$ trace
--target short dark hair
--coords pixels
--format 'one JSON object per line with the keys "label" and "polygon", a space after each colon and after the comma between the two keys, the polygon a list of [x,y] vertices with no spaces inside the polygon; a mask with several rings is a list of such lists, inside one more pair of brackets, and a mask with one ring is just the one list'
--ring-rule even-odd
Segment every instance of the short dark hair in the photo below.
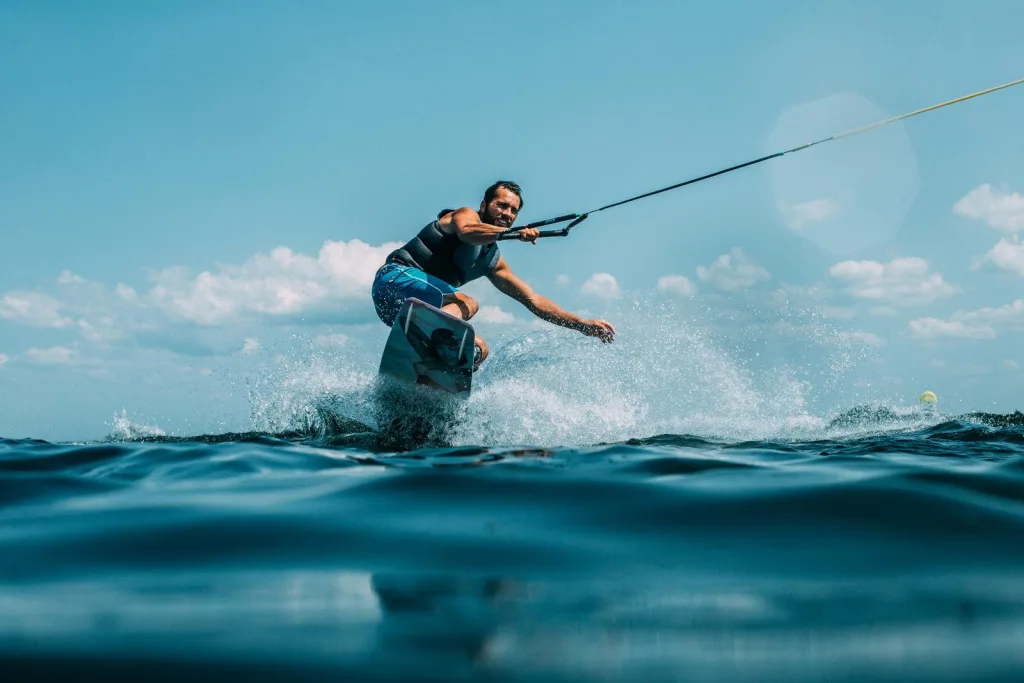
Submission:
{"label": "short dark hair", "polygon": [[518,196],[520,200],[520,211],[523,207],[523,202],[522,191],[519,185],[513,181],[499,180],[486,189],[484,197],[484,203],[488,204],[492,201],[496,194],[498,189],[505,188]]}
{"label": "short dark hair", "polygon": [[437,215],[437,219],[441,219],[444,216],[455,211],[455,209],[442,209]]}

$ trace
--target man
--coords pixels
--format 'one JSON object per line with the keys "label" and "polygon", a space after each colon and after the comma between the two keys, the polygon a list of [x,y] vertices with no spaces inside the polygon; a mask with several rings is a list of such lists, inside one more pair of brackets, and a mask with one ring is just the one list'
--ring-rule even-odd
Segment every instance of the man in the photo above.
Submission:
{"label": "man", "polygon": [[[499,252],[496,239],[512,226],[523,205],[521,188],[512,181],[498,181],[487,189],[478,210],[465,207],[455,210],[445,210],[405,245],[391,253],[376,274],[372,289],[372,296],[378,316],[387,325],[392,325],[406,298],[414,297],[468,322],[480,308],[476,300],[459,290],[465,283],[486,276],[498,290],[518,301],[542,320],[576,330],[610,344],[614,339],[615,327],[603,320],[584,320],[562,309],[553,302],[535,292],[513,272]],[[488,355],[488,347],[482,338],[476,336],[474,372]],[[537,229],[524,229],[517,233],[518,239],[535,243],[539,233]]]}

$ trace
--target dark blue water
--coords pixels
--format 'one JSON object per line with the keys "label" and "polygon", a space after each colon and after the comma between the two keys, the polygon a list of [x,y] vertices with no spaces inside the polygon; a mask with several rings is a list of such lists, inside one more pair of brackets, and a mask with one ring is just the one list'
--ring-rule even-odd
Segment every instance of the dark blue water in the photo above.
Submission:
{"label": "dark blue water", "polygon": [[506,681],[1012,681],[1024,670],[1024,416],[967,415],[926,426],[877,425],[877,416],[853,410],[833,424],[845,437],[781,442],[734,442],[666,435],[582,448],[435,447],[396,452],[358,425],[334,424],[316,433],[149,439],[74,445],[0,439],[0,678],[7,682],[57,676],[69,680],[201,680]]}

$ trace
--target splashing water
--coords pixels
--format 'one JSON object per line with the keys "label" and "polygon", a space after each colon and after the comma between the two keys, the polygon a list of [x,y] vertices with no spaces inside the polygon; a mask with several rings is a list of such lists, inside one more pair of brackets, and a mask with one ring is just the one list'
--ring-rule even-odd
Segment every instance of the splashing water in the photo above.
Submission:
{"label": "splashing water", "polygon": [[325,408],[340,416],[368,424],[373,424],[372,388],[376,377],[376,364],[369,363],[366,354],[362,354],[348,345],[324,348],[308,340],[297,340],[297,346],[288,353],[277,356],[273,365],[248,381],[248,394],[252,427],[256,431],[275,434],[288,431],[315,432],[323,428],[323,412]]}
{"label": "splashing water", "polygon": [[132,421],[129,417],[126,409],[122,409],[120,413],[115,413],[112,422],[112,430],[108,440],[113,441],[134,441],[150,437],[159,437],[167,435],[160,427],[138,424]]}
{"label": "splashing water", "polygon": [[[630,309],[617,312],[619,335],[612,346],[554,327],[515,328],[491,339],[492,355],[476,378],[472,397],[455,410],[459,416],[445,441],[451,445],[578,446],[670,433],[725,439],[814,439],[835,431],[833,416],[868,399],[857,394],[850,376],[871,356],[814,311],[786,307],[770,310],[722,308],[713,314],[729,320],[706,322],[708,311],[699,312],[700,322],[669,305],[635,302]],[[297,348],[248,383],[253,429],[266,432],[323,431],[325,421],[340,417],[382,429],[382,415],[394,414],[394,394],[381,393],[376,372],[381,348],[367,343],[326,349],[297,339]],[[939,416],[910,411],[900,416],[892,409],[881,428],[910,428],[935,423]],[[871,429],[862,422],[853,427],[848,422],[838,426],[847,429]]]}

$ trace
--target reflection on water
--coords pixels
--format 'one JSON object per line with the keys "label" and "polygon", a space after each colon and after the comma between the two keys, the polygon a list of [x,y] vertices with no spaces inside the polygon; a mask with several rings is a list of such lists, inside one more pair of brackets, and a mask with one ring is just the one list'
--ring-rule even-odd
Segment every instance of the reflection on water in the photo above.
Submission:
{"label": "reflection on water", "polygon": [[379,573],[372,576],[372,585],[382,610],[382,618],[377,631],[379,637],[378,648],[397,676],[414,674],[418,671],[435,670],[452,673],[497,665],[495,644],[503,625],[509,625],[514,616],[509,612],[514,605],[514,583],[506,580],[467,577],[425,576],[411,574]]}
{"label": "reflection on water", "polygon": [[527,581],[454,574],[449,576],[388,572],[371,574],[302,572],[183,575],[157,582],[144,577],[51,584],[4,592],[0,599],[4,619],[0,631],[0,650],[14,673],[61,671],[107,676],[130,664],[167,674],[192,672],[197,663],[220,662],[217,670],[266,679],[288,669],[305,678],[330,678],[333,672],[360,672],[375,680],[648,680],[652,676],[662,680],[1010,680],[1024,663],[1024,580],[1018,577],[957,580],[850,582],[687,586],[664,580],[640,590],[625,576],[618,582],[598,584]]}

